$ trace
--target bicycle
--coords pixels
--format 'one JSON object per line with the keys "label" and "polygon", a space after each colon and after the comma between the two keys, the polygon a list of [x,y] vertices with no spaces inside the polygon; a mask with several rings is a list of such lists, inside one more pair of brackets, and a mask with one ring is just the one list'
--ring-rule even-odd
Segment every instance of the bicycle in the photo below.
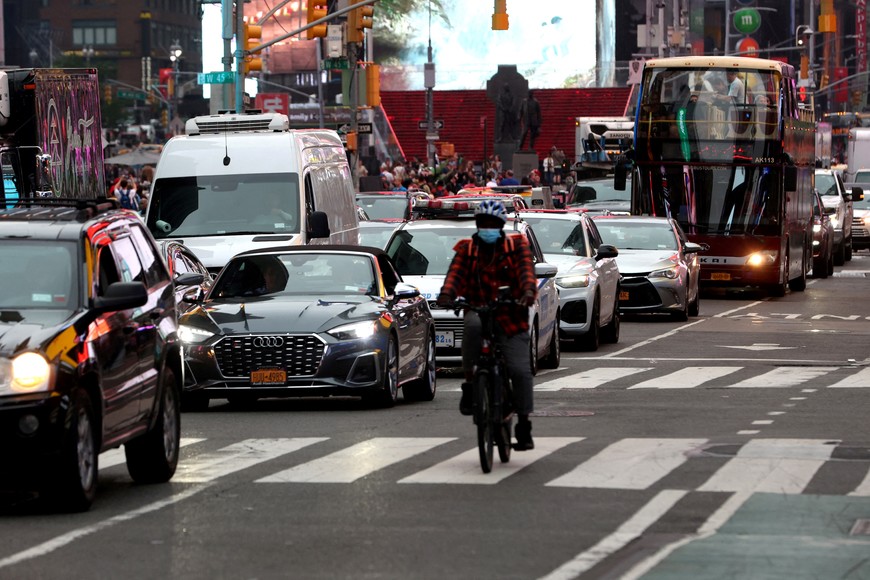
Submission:
{"label": "bicycle", "polygon": [[480,354],[475,362],[472,381],[473,403],[473,421],[477,428],[477,436],[480,462],[483,473],[488,473],[492,470],[494,451],[497,447],[500,462],[505,463],[509,462],[511,453],[511,430],[514,416],[512,387],[505,360],[495,336],[493,323],[495,310],[502,305],[516,304],[511,300],[500,299],[480,307],[472,306],[460,298],[454,304],[454,308],[457,313],[464,309],[476,312],[481,319]]}

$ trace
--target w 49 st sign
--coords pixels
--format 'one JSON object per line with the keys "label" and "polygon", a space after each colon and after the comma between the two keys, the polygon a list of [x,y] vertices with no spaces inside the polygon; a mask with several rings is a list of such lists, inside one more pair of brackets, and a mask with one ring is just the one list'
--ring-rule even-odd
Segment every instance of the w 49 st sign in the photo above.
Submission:
{"label": "w 49 st sign", "polygon": [[289,104],[290,102],[289,95],[285,93],[257,93],[255,100],[255,108],[260,110],[264,113],[277,113],[289,115]]}

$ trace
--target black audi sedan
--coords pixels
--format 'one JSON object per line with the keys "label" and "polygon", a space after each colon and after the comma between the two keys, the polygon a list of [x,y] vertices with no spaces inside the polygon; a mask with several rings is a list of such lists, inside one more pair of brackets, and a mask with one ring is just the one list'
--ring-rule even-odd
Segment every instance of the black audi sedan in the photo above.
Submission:
{"label": "black audi sedan", "polygon": [[433,400],[436,391],[435,332],[429,306],[416,288],[402,282],[389,257],[380,249],[361,246],[306,246],[295,248],[275,248],[245,252],[234,257],[223,269],[205,297],[179,320],[179,335],[185,346],[185,359],[190,373],[182,397],[184,410],[204,410],[212,397],[244,402],[264,397],[329,396],[358,396],[377,406],[393,407],[400,387],[406,400]]}

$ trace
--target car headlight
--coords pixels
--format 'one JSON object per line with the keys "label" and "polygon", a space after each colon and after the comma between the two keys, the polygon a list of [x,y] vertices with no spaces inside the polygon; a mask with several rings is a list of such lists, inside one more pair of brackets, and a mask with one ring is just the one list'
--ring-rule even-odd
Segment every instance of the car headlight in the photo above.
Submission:
{"label": "car headlight", "polygon": [[214,336],[214,333],[197,327],[181,324],[178,328],[178,336],[181,341],[191,344],[199,344],[208,340]]}
{"label": "car headlight", "polygon": [[590,280],[590,274],[575,274],[557,278],[555,280],[557,285],[566,288],[575,288],[588,287]]}
{"label": "car headlight", "polygon": [[840,224],[839,218],[835,216],[831,216],[830,220],[831,220],[832,225],[835,229],[839,228]]}
{"label": "car headlight", "polygon": [[870,225],[870,215],[863,217],[863,223],[866,225]]}
{"label": "car headlight", "polygon": [[339,340],[362,339],[369,338],[375,334],[376,329],[378,322],[376,319],[339,326],[326,332]]}
{"label": "car headlight", "polygon": [[650,272],[647,276],[651,278],[660,277],[670,279],[675,279],[678,277],[679,269],[677,265],[671,267]]}
{"label": "car headlight", "polygon": [[814,224],[813,227],[813,232],[815,233],[819,233],[821,230],[821,224]]}
{"label": "car headlight", "polygon": [[49,363],[41,354],[33,352],[25,352],[12,359],[7,371],[8,381],[4,381],[6,388],[1,390],[7,390],[16,393],[27,393],[45,391],[49,389],[51,370]]}
{"label": "car headlight", "polygon": [[747,259],[747,265],[755,267],[763,266],[775,264],[778,256],[778,250],[761,250],[763,251],[756,252],[750,255]]}

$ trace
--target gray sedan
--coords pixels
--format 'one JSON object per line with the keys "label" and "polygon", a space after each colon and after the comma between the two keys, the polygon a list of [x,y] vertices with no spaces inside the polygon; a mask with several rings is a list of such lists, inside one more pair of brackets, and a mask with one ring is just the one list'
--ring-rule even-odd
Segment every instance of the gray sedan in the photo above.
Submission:
{"label": "gray sedan", "polygon": [[670,218],[638,216],[595,216],[595,221],[603,241],[618,248],[619,254],[616,259],[622,278],[620,284],[619,309],[623,314],[634,313],[661,312],[669,313],[678,320],[685,320],[690,316],[698,316],[700,307],[699,278],[700,261],[698,255],[705,247],[688,241],[684,233],[676,221]]}

